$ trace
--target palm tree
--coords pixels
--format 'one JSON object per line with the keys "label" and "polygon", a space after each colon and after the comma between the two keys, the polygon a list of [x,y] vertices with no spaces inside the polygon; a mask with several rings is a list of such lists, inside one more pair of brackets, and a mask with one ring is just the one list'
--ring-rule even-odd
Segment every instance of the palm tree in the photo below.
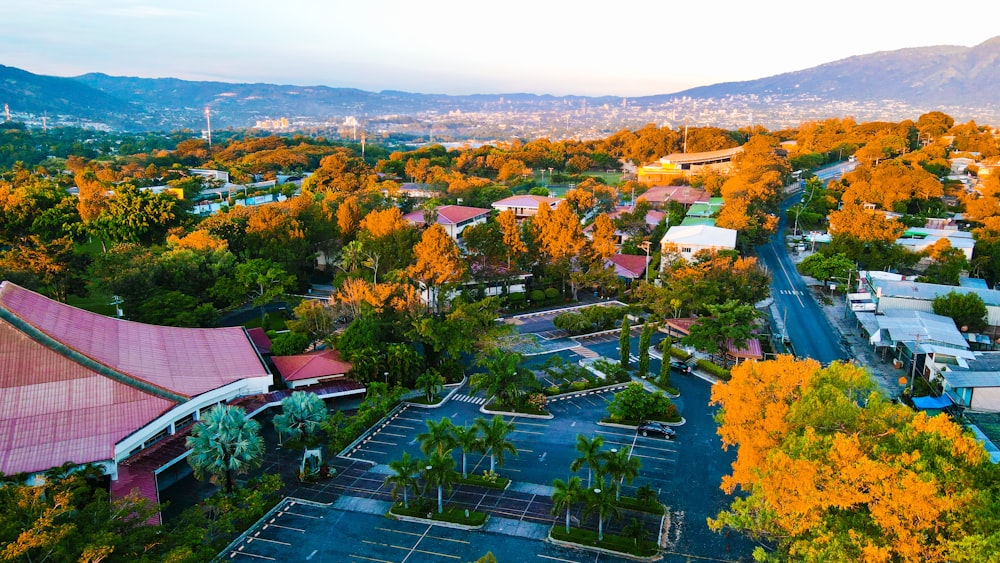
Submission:
{"label": "palm tree", "polygon": [[260,433],[260,424],[255,420],[246,417],[246,412],[238,406],[224,405],[217,405],[207,412],[201,420],[192,427],[191,435],[186,438],[186,446],[191,452],[187,459],[197,479],[202,479],[208,476],[216,480],[224,479],[226,494],[233,493],[233,475],[245,473],[261,465],[264,452],[264,443]]}
{"label": "palm tree", "polygon": [[423,454],[428,455],[433,451],[442,452],[447,449],[448,451],[454,446],[455,438],[452,432],[454,426],[449,418],[442,418],[438,423],[431,420],[425,421],[428,431],[418,435],[417,438],[420,443],[420,449]]}
{"label": "palm tree", "polygon": [[481,452],[484,450],[479,433],[479,428],[475,426],[459,426],[453,427],[454,444],[462,449],[462,478],[468,478],[467,467],[467,454],[471,452]]}
{"label": "palm tree", "polygon": [[282,435],[287,435],[291,440],[296,440],[304,436],[308,439],[319,431],[328,414],[325,402],[314,393],[298,391],[281,400],[282,413],[274,416],[273,421],[276,430]]}
{"label": "palm tree", "polygon": [[631,518],[631,522],[622,529],[622,535],[633,539],[636,546],[638,545],[638,541],[646,535],[646,531],[643,525],[636,517]]}
{"label": "palm tree", "polygon": [[636,500],[643,503],[651,504],[658,501],[658,493],[653,490],[652,486],[647,482],[636,489]]}
{"label": "palm tree", "polygon": [[587,496],[584,511],[585,516],[596,512],[599,518],[598,537],[598,541],[603,541],[603,525],[605,520],[610,521],[614,518],[620,515],[620,510],[617,504],[607,488],[607,484],[606,479],[602,478],[598,480],[595,488],[590,490]]}
{"label": "palm tree", "polygon": [[575,472],[585,465],[588,467],[588,489],[592,486],[592,478],[595,471],[600,469],[601,455],[601,451],[604,441],[602,436],[596,436],[592,439],[580,433],[577,437],[576,450],[582,455],[571,462],[570,470]]}
{"label": "palm tree", "polygon": [[572,505],[583,498],[584,492],[581,479],[577,476],[573,476],[566,482],[556,478],[553,482],[553,492],[552,497],[553,503],[552,514],[557,515],[564,507],[566,516],[566,533],[570,534],[570,517]]}
{"label": "palm tree", "polygon": [[490,472],[494,473],[496,467],[503,467],[505,454],[510,453],[516,457],[518,453],[516,446],[506,438],[516,428],[512,422],[506,422],[501,415],[496,415],[488,422],[483,417],[476,420],[475,425],[483,434],[482,443],[484,447],[490,454]]}
{"label": "palm tree", "polygon": [[495,396],[498,403],[505,406],[512,406],[519,394],[521,385],[527,378],[528,372],[523,368],[519,366],[521,355],[517,353],[510,353],[494,348],[478,361],[478,365],[485,368],[484,372],[475,373],[470,378],[470,388],[474,391],[485,390],[488,395]]}
{"label": "palm tree", "polygon": [[632,457],[630,448],[624,448],[620,450],[612,450],[603,454],[605,471],[611,479],[611,485],[615,490],[615,497],[616,501],[620,500],[620,494],[623,480],[629,484],[638,476],[641,463],[638,457]]}
{"label": "palm tree", "polygon": [[437,493],[438,513],[443,513],[443,490],[446,489],[450,492],[456,476],[456,472],[454,471],[455,461],[452,455],[452,449],[442,451],[436,451],[432,453],[426,462],[424,470],[425,487],[437,487]]}
{"label": "palm tree", "polygon": [[429,369],[416,380],[416,386],[425,393],[425,397],[428,403],[432,401],[434,397],[443,387],[445,380],[435,369]]}
{"label": "palm tree", "polygon": [[384,483],[394,485],[391,492],[393,500],[396,500],[399,491],[402,490],[405,510],[409,508],[407,491],[411,486],[415,488],[422,461],[410,457],[409,452],[404,452],[401,459],[390,462],[388,466],[394,473],[386,477]]}

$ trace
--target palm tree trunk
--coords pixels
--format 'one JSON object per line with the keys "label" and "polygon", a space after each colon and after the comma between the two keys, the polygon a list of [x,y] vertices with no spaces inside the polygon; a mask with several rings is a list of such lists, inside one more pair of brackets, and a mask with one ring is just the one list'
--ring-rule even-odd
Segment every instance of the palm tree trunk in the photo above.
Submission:
{"label": "palm tree trunk", "polygon": [[566,533],[569,534],[570,532],[570,506],[571,505],[567,504],[566,515]]}
{"label": "palm tree trunk", "polygon": [[408,509],[408,502],[407,487],[403,487],[404,505],[404,509]]}
{"label": "palm tree trunk", "polygon": [[438,512],[440,515],[443,511],[442,490],[443,486],[438,486]]}
{"label": "palm tree trunk", "polygon": [[490,460],[490,470],[491,474],[495,472],[495,457],[496,456],[491,453]]}
{"label": "palm tree trunk", "polygon": [[466,463],[467,455],[465,450],[463,450],[462,457],[462,469],[463,479],[467,479],[467,465]]}
{"label": "palm tree trunk", "polygon": [[226,483],[225,487],[227,495],[233,493],[233,487],[232,470],[227,468],[225,475],[226,479]]}
{"label": "palm tree trunk", "polygon": [[603,519],[604,518],[599,515],[599,534],[598,539],[599,541],[603,541]]}

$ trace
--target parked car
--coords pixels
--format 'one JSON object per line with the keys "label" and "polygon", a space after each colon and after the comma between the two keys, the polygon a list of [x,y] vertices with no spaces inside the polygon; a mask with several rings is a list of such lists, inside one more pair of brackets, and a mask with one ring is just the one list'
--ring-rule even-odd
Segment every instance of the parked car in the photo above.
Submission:
{"label": "parked car", "polygon": [[663,423],[652,421],[648,421],[640,424],[637,430],[642,436],[658,436],[669,439],[673,438],[676,433],[673,428]]}
{"label": "parked car", "polygon": [[690,373],[690,366],[683,362],[674,360],[670,362],[670,368],[682,374],[686,375]]}

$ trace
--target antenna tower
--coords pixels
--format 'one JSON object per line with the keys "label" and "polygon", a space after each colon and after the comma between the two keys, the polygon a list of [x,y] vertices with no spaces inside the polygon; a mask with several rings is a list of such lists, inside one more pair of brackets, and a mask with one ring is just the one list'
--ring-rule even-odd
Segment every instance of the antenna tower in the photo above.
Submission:
{"label": "antenna tower", "polygon": [[207,127],[207,138],[208,146],[211,147],[212,145],[211,127],[210,112],[210,107],[205,107],[204,111]]}

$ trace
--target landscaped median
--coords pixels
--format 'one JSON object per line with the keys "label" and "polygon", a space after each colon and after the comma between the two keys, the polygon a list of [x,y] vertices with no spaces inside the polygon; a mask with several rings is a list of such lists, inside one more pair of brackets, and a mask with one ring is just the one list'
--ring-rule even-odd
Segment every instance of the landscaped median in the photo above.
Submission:
{"label": "landscaped median", "polygon": [[433,503],[426,499],[419,499],[411,504],[409,508],[405,508],[403,503],[398,502],[392,505],[386,515],[387,517],[406,521],[428,523],[457,529],[470,530],[477,530],[482,528],[488,519],[488,514],[481,512],[451,507],[446,508],[440,513],[435,510]]}
{"label": "landscaped median", "polygon": [[598,535],[596,531],[572,527],[568,534],[563,526],[555,524],[549,533],[549,541],[558,545],[574,548],[578,548],[627,557],[638,560],[649,561],[655,560],[659,555],[659,549],[656,543],[647,539],[639,538],[632,538],[605,533],[602,540],[598,540]]}

